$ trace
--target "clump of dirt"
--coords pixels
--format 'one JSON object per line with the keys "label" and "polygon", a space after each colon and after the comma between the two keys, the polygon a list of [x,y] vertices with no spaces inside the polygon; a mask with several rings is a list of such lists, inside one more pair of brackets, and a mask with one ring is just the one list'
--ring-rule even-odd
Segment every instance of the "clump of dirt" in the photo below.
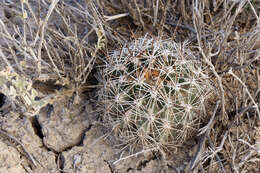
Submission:
{"label": "clump of dirt", "polygon": [[61,152],[72,147],[76,145],[80,145],[84,136],[84,133],[90,128],[90,124],[88,120],[89,112],[93,112],[90,106],[84,107],[86,106],[72,107],[70,108],[66,107],[65,103],[60,102],[56,102],[51,105],[48,105],[42,109],[40,113],[36,117],[36,122],[39,123],[40,129],[43,136],[43,142],[45,146],[52,150],[56,152]]}

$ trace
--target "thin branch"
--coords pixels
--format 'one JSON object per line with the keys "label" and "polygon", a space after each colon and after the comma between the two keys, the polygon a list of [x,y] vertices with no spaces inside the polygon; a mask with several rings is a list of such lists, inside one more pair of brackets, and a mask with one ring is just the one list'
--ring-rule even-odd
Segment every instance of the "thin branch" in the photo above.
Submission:
{"label": "thin branch", "polygon": [[187,25],[177,24],[174,23],[169,20],[168,19],[165,23],[174,27],[178,27],[183,29],[188,30],[195,34],[197,34],[196,30],[194,30],[191,26]]}
{"label": "thin branch", "polygon": [[[156,6],[154,8],[154,18],[153,27],[155,27],[157,22],[158,14],[159,0],[156,1]],[[153,4],[154,6],[154,3]]]}
{"label": "thin branch", "polygon": [[116,164],[121,161],[128,159],[132,157],[136,157],[141,154],[147,152],[151,151],[158,150],[158,147],[154,147],[156,148],[146,149],[148,150],[143,150],[134,154],[121,158],[118,160],[112,163],[115,164]]}
{"label": "thin branch", "polygon": [[44,40],[44,36],[45,28],[49,19],[49,18],[58,2],[60,1],[58,0],[53,0],[49,8],[45,19],[40,25],[41,25],[40,28],[40,37],[41,35],[38,49],[37,53],[38,51],[38,61],[37,65],[38,69],[37,68],[38,72],[38,75],[42,74],[41,73],[41,53]]}
{"label": "thin branch", "polygon": [[12,136],[0,129],[0,133],[14,141],[18,144],[21,145],[24,151],[27,155],[34,165],[35,166],[37,166],[37,164],[35,160],[31,154],[26,150],[24,145],[19,140]]}
{"label": "thin branch", "polygon": [[115,20],[120,18],[125,17],[129,15],[129,13],[121,13],[123,14],[119,14],[111,16],[105,16],[104,14],[105,21],[107,22],[108,21]]}
{"label": "thin branch", "polygon": [[[216,71],[214,66],[209,59],[212,57],[207,57],[202,48],[201,41],[201,37],[198,26],[199,24],[196,23],[196,21],[199,22],[198,20],[200,20],[197,18],[202,18],[201,13],[200,15],[198,8],[197,10],[197,6],[195,9],[194,7],[193,14],[194,18],[193,19],[194,26],[197,34],[198,48],[199,49],[201,53],[203,58],[205,61],[210,67],[210,68],[217,79],[218,84],[221,96],[222,112],[222,116],[224,119],[225,115],[225,99],[224,90],[222,82],[222,78],[220,77]],[[214,54],[209,53],[212,55]]]}
{"label": "thin branch", "polygon": [[142,24],[143,28],[146,29],[144,22],[142,18],[141,10],[140,9],[138,5],[136,0],[134,0],[135,5],[137,10],[139,19],[141,24]]}
{"label": "thin branch", "polygon": [[223,148],[223,146],[227,136],[227,132],[226,132],[221,142],[220,146],[216,148],[212,142],[209,136],[210,135],[207,135],[207,139],[208,139],[210,146],[215,152],[213,152],[213,155],[215,155],[219,165],[223,173],[226,173],[225,169],[222,163],[220,158],[217,153],[221,151]]}
{"label": "thin branch", "polygon": [[247,93],[255,107],[259,117],[260,119],[260,112],[258,106],[253,97],[250,93],[247,86],[245,84],[240,78],[233,73],[232,68],[231,68],[228,73],[229,74],[233,76],[236,80],[238,80],[240,84],[244,87]]}
{"label": "thin branch", "polygon": [[259,16],[258,16],[256,11],[255,10],[255,9],[252,4],[250,0],[247,0],[255,16],[257,20],[257,23],[259,23]]}
{"label": "thin branch", "polygon": [[201,129],[200,128],[200,133],[197,135],[201,137],[200,138],[199,144],[197,150],[197,151],[191,162],[190,168],[190,172],[195,169],[195,168],[198,164],[201,158],[201,156],[204,150],[204,146],[206,141],[206,136],[209,134],[210,130],[214,123],[213,123],[219,106],[220,102],[221,101],[217,101],[213,114],[211,117],[210,121],[209,122],[206,126]]}

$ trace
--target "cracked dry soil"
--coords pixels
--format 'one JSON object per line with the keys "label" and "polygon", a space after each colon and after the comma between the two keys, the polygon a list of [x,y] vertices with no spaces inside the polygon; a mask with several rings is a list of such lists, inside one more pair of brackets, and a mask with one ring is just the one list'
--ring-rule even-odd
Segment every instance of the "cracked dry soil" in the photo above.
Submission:
{"label": "cracked dry soil", "polygon": [[[67,108],[65,102],[55,103],[42,108],[39,114],[30,118],[17,114],[10,103],[6,98],[0,109],[1,113],[0,120],[0,125],[2,133],[0,133],[0,173],[50,173],[102,173],[147,172],[171,172],[167,166],[154,156],[142,156],[132,157],[115,164],[111,164],[115,161],[119,159],[119,156],[114,148],[103,139],[104,131],[103,126],[97,124],[92,121],[94,118],[92,104],[86,104],[80,107]],[[9,112],[2,112],[7,109]],[[12,137],[16,139],[14,141]]]}

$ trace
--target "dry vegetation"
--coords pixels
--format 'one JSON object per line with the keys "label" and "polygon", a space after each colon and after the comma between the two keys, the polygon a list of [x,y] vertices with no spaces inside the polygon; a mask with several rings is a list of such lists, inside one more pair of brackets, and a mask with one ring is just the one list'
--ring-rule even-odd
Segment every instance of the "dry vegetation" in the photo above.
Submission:
{"label": "dry vegetation", "polygon": [[[205,1],[195,0],[142,0],[109,0],[105,1],[99,0],[74,1],[64,0],[33,0],[9,1],[0,1],[0,6],[4,7],[0,15],[0,86],[1,98],[0,117],[12,111],[24,116],[33,116],[39,112],[41,108],[58,100],[67,100],[68,104],[75,105],[81,104],[88,100],[94,101],[98,104],[99,90],[102,86],[103,80],[101,72],[109,60],[109,56],[113,50],[119,50],[125,43],[142,37],[146,34],[163,39],[171,39],[178,43],[186,42],[206,69],[214,87],[211,98],[207,100],[203,114],[208,118],[201,124],[195,135],[173,153],[162,154],[154,152],[156,159],[163,159],[165,164],[171,169],[180,170],[180,167],[187,172],[258,172],[260,168],[260,40],[260,13],[260,2],[256,0],[242,0],[238,1],[220,0]],[[189,158],[183,159],[188,162],[182,168],[180,161],[173,156],[177,154],[181,158],[185,157],[184,153],[188,153],[192,147],[193,153],[189,154]],[[117,163],[121,161],[146,152],[146,150],[119,158]],[[11,107],[5,108],[5,96],[12,101]],[[0,134],[14,139],[11,135],[7,135],[0,125]],[[100,111],[100,116],[96,123],[105,125]],[[96,96],[91,98],[87,95],[88,91],[95,92]],[[103,105],[99,105],[99,111]]]}

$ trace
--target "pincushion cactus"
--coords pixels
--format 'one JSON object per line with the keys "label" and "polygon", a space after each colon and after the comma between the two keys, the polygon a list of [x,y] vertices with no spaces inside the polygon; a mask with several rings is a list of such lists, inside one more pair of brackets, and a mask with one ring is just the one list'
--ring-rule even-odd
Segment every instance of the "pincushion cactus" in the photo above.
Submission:
{"label": "pincushion cactus", "polygon": [[104,121],[108,123],[112,128],[115,135],[119,137],[124,143],[133,148],[141,147],[141,149],[175,147],[183,143],[193,132],[197,130],[199,124],[204,117],[202,111],[205,98],[211,88],[208,78],[199,61],[186,46],[185,44],[178,44],[171,40],[162,40],[158,38],[153,38],[146,36],[125,45],[121,50],[112,52],[108,57],[108,62],[103,72],[104,80],[104,87],[102,91],[102,100],[105,106],[105,113]]}

